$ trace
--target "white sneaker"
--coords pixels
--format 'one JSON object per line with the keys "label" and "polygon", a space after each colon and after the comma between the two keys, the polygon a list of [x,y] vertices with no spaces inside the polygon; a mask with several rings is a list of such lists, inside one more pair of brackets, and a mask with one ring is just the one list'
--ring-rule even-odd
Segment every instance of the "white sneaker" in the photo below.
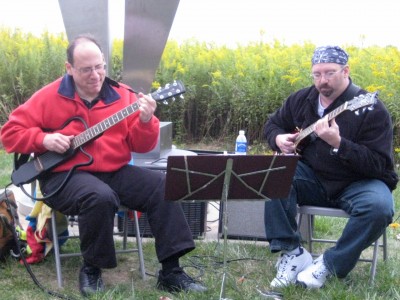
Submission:
{"label": "white sneaker", "polygon": [[304,248],[300,247],[300,253],[296,255],[289,255],[286,253],[282,253],[276,265],[277,270],[277,274],[275,278],[270,283],[271,288],[278,288],[287,286],[296,282],[297,274],[306,268],[311,265],[313,260],[311,254]]}
{"label": "white sneaker", "polygon": [[326,266],[323,259],[323,255],[321,255],[306,269],[298,274],[297,278],[297,282],[307,288],[321,288],[324,284],[326,280],[331,274],[331,273]]}

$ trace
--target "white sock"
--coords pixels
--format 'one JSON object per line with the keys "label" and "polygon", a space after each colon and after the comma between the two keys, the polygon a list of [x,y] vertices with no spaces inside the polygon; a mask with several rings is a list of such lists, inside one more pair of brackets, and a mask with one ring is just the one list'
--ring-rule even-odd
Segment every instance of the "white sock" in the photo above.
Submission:
{"label": "white sock", "polygon": [[300,254],[300,246],[296,247],[295,249],[288,251],[286,251],[286,254],[289,255],[296,255]]}

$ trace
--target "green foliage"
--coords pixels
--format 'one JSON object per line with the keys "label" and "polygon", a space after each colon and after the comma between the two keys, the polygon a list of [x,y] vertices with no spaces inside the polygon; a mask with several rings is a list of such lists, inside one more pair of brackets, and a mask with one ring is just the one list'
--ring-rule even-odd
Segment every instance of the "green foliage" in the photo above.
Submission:
{"label": "green foliage", "polygon": [[27,100],[34,92],[64,73],[65,51],[67,42],[63,35],[57,36],[52,35],[46,32],[39,38],[32,35],[23,33],[19,30],[13,31],[6,29],[0,29],[0,68],[0,97],[1,107],[0,120],[1,124],[6,120],[8,115],[13,108]]}
{"label": "green foliage", "polygon": [[399,105],[400,89],[400,52],[398,48],[392,46],[384,47],[384,48],[375,46],[374,47],[360,48],[352,47],[348,49],[350,55],[351,75],[356,84],[366,88],[368,91],[372,92],[379,91],[380,98],[385,104],[391,114],[393,120],[395,137],[395,145],[400,146],[400,109]]}
{"label": "green foliage", "polygon": [[[263,126],[269,115],[280,106],[289,94],[301,88],[312,84],[310,77],[310,59],[315,46],[311,43],[288,45],[276,41],[272,43],[256,42],[231,48],[190,39],[180,44],[170,39],[167,43],[153,82],[153,88],[157,88],[175,79],[182,80],[187,88],[183,100],[174,101],[168,105],[159,105],[157,116],[163,121],[172,121],[174,125],[174,141],[182,143],[190,143],[208,140],[234,140],[239,130],[244,129],[250,145],[262,143],[263,139],[262,132]],[[34,92],[63,74],[67,40],[63,35],[55,36],[45,32],[39,39],[32,35],[0,28],[0,37],[2,41],[0,45],[0,124],[4,123],[11,110],[28,99]],[[378,91],[393,118],[396,148],[400,146],[400,105],[398,99],[400,92],[400,51],[395,47],[357,47],[349,45],[343,47],[350,53],[351,76],[355,83],[371,92]],[[123,82],[123,41],[116,39],[113,43],[110,77]]]}
{"label": "green foliage", "polygon": [[13,155],[11,154],[7,154],[4,150],[0,149],[0,190],[5,188],[6,186],[7,185],[11,183],[11,174],[13,166]]}
{"label": "green foliage", "polygon": [[[301,88],[312,84],[310,77],[310,56],[316,46],[310,43],[288,46],[276,41],[272,44],[259,42],[237,47],[233,49],[212,44],[200,43],[194,40],[189,40],[180,45],[173,41],[168,43],[156,76],[157,81],[164,83],[172,78],[178,78],[184,81],[188,88],[184,101],[173,105],[160,107],[158,112],[161,119],[173,121],[177,140],[193,142],[211,138],[217,140],[229,139],[233,140],[239,129],[244,129],[250,144],[259,143],[263,140],[262,128],[269,115],[280,106],[289,94]],[[350,46],[345,47],[350,54],[351,76],[355,83],[371,92],[378,91],[393,118],[395,134],[395,145],[400,144],[400,112],[398,98],[399,94],[400,64],[399,50],[394,47],[374,47],[360,48]]]}
{"label": "green foliage", "polygon": [[123,58],[123,41],[119,40],[118,40],[113,43],[112,48],[112,53],[111,57],[112,61],[112,66],[111,73],[110,77],[117,81],[122,81]]}

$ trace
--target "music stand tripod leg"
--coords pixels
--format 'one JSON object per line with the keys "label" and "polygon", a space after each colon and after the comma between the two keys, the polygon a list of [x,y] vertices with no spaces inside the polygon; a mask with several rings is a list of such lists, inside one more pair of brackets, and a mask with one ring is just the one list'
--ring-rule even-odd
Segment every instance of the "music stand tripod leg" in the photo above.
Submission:
{"label": "music stand tripod leg", "polygon": [[225,296],[225,291],[227,271],[227,215],[227,211],[228,193],[229,189],[233,163],[233,159],[228,159],[226,164],[226,168],[225,172],[223,189],[222,196],[221,200],[223,205],[223,234],[224,238],[223,251],[223,273],[221,287],[220,296],[220,300],[226,299]]}
{"label": "music stand tripod leg", "polygon": [[[285,198],[289,193],[292,180],[299,157],[295,156],[257,155],[246,156],[236,155],[232,156],[224,155],[188,156],[168,156],[165,199],[173,201],[186,200],[199,200],[214,201],[218,199],[223,206],[222,223],[224,240],[223,276],[221,287],[220,300],[225,298],[225,290],[227,278],[227,203],[229,199],[244,200],[265,200],[273,198]],[[223,183],[220,181],[224,175]]]}

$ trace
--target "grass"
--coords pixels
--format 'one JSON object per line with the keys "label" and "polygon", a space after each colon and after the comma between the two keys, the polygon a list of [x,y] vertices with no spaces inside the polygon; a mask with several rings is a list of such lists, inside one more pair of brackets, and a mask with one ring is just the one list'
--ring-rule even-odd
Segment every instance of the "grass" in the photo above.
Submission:
{"label": "grass", "polygon": [[10,175],[12,171],[13,165],[13,155],[11,154],[7,154],[4,149],[0,149],[0,189],[2,189],[11,182]]}
{"label": "grass", "polygon": [[[278,256],[268,252],[267,243],[260,241],[247,241],[229,240],[227,244],[227,269],[223,267],[224,241],[203,239],[196,240],[197,249],[182,258],[181,263],[186,272],[204,283],[208,288],[207,292],[199,295],[194,293],[172,295],[156,289],[156,275],[160,266],[156,258],[153,239],[144,239],[144,254],[147,279],[143,281],[140,277],[137,254],[118,254],[118,267],[110,270],[104,270],[103,277],[106,287],[106,292],[89,298],[98,300],[141,299],[161,299],[164,295],[174,300],[179,299],[220,299],[222,278],[226,273],[225,299],[269,299],[258,292],[268,290],[269,283],[275,275],[275,264]],[[281,291],[284,299],[386,299],[400,299],[400,258],[398,253],[400,242],[395,236],[400,233],[399,229],[388,228],[389,258],[385,263],[380,258],[374,284],[369,283],[370,263],[360,262],[345,280],[333,279],[329,280],[325,287],[319,290],[308,290],[295,286],[287,287]],[[21,300],[58,299],[48,295],[36,286],[25,268],[20,262],[12,258],[8,258],[5,262],[0,263],[0,299]],[[57,283],[53,255],[49,254],[43,262],[30,266],[38,281],[47,289],[55,291],[64,295],[70,299],[84,299],[79,295],[77,278],[81,261],[79,257],[62,259],[64,286],[63,290],[57,287]],[[318,217],[315,224],[317,234],[332,237],[340,233],[345,223],[345,219]],[[8,184],[12,163],[12,157],[0,151],[0,163],[3,170],[0,177],[0,181],[2,185]],[[63,248],[64,252],[79,249],[78,241],[70,240]],[[399,208],[400,188],[394,192],[397,210]],[[370,250],[365,255],[370,255]]]}
{"label": "grass", "polygon": [[[144,282],[139,276],[137,254],[122,254],[118,256],[119,263],[117,269],[105,270],[103,276],[107,289],[105,293],[92,297],[91,299],[158,299],[163,296],[167,296],[173,299],[218,299],[221,291],[221,283],[224,272],[223,263],[223,243],[216,241],[209,242],[203,241],[197,241],[197,249],[184,257],[181,262],[187,272],[202,281],[209,289],[204,295],[184,294],[172,295],[155,289],[156,281],[155,275],[159,267],[155,257],[153,241],[150,239],[144,243],[145,263],[148,277]],[[400,299],[399,288],[399,258],[396,252],[391,249],[387,263],[379,262],[377,275],[374,286],[369,284],[369,264],[360,262],[345,280],[331,279],[324,289],[311,291],[298,287],[289,287],[282,290],[284,299]],[[274,268],[276,256],[271,254],[266,250],[265,243],[261,242],[228,241],[228,249],[227,253],[228,263],[226,271],[227,276],[226,293],[226,298],[233,299],[265,299],[257,290],[268,290],[268,285],[275,273]],[[40,299],[56,299],[47,295],[35,286],[25,269],[20,263],[11,258],[1,265],[0,276],[2,299],[27,299],[31,300]],[[62,261],[65,288],[61,291],[57,287],[53,258],[50,254],[42,263],[30,266],[38,280],[47,288],[62,293],[72,299],[83,299],[77,290],[77,274],[80,264],[80,258],[69,258]]]}

